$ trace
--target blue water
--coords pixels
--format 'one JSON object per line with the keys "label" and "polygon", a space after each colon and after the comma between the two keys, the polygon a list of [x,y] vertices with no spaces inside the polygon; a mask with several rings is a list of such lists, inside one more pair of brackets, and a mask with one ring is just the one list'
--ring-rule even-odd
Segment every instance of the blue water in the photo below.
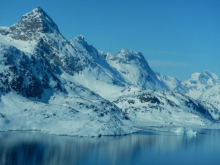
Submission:
{"label": "blue water", "polygon": [[220,165],[220,131],[216,130],[198,130],[197,136],[176,135],[165,130],[161,129],[149,129],[134,135],[112,137],[90,138],[82,138],[50,135],[40,132],[0,132],[0,164],[3,165],[104,165],[121,165],[119,164],[128,165],[155,165],[166,164],[170,165],[174,164],[181,165],[204,165]]}

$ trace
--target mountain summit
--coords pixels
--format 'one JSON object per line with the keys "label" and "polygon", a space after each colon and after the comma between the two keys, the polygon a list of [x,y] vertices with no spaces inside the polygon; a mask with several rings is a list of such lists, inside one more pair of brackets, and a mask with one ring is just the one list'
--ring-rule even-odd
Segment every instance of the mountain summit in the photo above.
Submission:
{"label": "mountain summit", "polygon": [[106,56],[106,60],[109,64],[109,65],[117,70],[124,79],[127,84],[132,85],[136,85],[143,89],[144,89],[162,90],[160,89],[166,90],[167,88],[165,84],[157,78],[156,73],[152,70],[148,64],[147,60],[145,58],[142,53],[138,52],[137,52],[123,48],[115,55],[110,55]]}
{"label": "mountain summit", "polygon": [[190,79],[188,80],[192,83],[198,83],[196,84],[200,83],[206,85],[212,85],[220,81],[219,77],[213,73],[209,71],[203,71],[202,73],[198,73],[198,72],[191,75]]}
{"label": "mountain summit", "polygon": [[19,22],[8,28],[0,28],[0,34],[5,35],[10,35],[10,37],[14,39],[27,41],[28,40],[32,40],[39,36],[39,33],[59,33],[59,30],[57,26],[53,21],[42,8],[38,7],[37,7],[30,12],[22,16]]}

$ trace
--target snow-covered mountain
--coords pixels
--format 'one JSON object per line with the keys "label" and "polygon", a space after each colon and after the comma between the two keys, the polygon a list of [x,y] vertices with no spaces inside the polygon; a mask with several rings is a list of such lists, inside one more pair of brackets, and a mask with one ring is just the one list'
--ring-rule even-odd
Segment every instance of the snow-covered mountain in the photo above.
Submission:
{"label": "snow-covered mountain", "polygon": [[74,75],[73,78],[75,82],[79,83],[93,91],[99,94],[103,97],[105,98],[109,98],[109,96],[116,94],[117,96],[118,91],[122,90],[126,86],[126,82],[124,80],[120,75],[117,70],[116,70],[107,63],[105,59],[102,58],[99,54],[97,49],[87,43],[82,35],[81,35],[70,41],[70,43],[82,53],[89,57],[90,60],[94,62],[96,66],[92,67],[85,65],[85,69],[83,70],[79,73]]}
{"label": "snow-covered mountain", "polygon": [[[0,34],[2,34],[0,37],[1,42],[3,43],[12,45],[23,51],[26,51],[30,53],[37,53],[41,55],[53,68],[58,74],[62,75],[62,70],[71,75],[75,75],[75,80],[82,83],[85,82],[84,84],[94,82],[97,78],[101,82],[103,81],[107,83],[114,83],[120,85],[120,81],[112,75],[107,70],[100,66],[96,62],[91,56],[90,52],[87,51],[86,45],[80,46],[80,44],[73,44],[65,39],[59,31],[58,27],[48,15],[39,6],[31,12],[24,15],[19,22],[9,28],[5,27],[0,29]],[[55,64],[59,66],[59,68],[55,68]]]}
{"label": "snow-covered mountain", "polygon": [[198,72],[191,75],[190,79],[182,82],[181,83],[175,90],[176,91],[191,97],[195,99],[199,100],[207,104],[210,104],[216,108],[220,111],[220,79],[217,75],[213,73],[208,71],[203,71],[205,72],[199,73]]}
{"label": "snow-covered mountain", "polygon": [[181,83],[175,90],[178,92],[182,93],[191,97],[195,99],[198,99],[205,91],[219,83],[220,83],[220,78],[216,75],[214,73],[207,71],[205,71],[201,73],[197,72],[191,75],[191,76],[188,80],[181,82]]}
{"label": "snow-covered mountain", "polygon": [[92,73],[85,73],[74,75],[76,81],[81,84],[98,93],[103,97],[109,98],[109,95],[117,95],[119,91],[130,86],[136,86],[142,89],[162,90],[167,90],[167,86],[164,82],[159,80],[155,73],[149,66],[144,56],[140,53],[125,49],[122,49],[115,55],[101,51],[99,51],[91,45],[87,43],[82,35],[80,35],[71,41],[72,45],[77,46],[83,52],[84,52],[90,56],[98,66],[100,66],[105,72],[105,73],[111,77],[113,81],[111,82],[103,78],[103,76],[98,77],[90,74]]}
{"label": "snow-covered mountain", "polygon": [[[183,93],[189,90],[190,85],[186,83],[180,83],[177,79],[156,73],[151,69],[143,55],[141,53],[123,49],[115,55],[99,51],[94,47],[86,42],[83,36],[81,35],[70,41],[66,40],[59,31],[58,27],[42,8],[38,7],[21,17],[19,22],[9,27],[0,27],[0,130],[41,130],[56,134],[83,135],[87,136],[108,135],[117,135],[130,133],[134,131],[135,115],[140,116],[143,110],[144,113],[143,118],[147,122],[154,120],[161,123],[172,122],[177,124],[189,122],[197,124],[209,124],[219,119],[219,114],[214,107],[208,103],[204,105],[185,96],[178,94],[165,91],[176,88],[174,86],[182,86],[178,90]],[[204,77],[197,80],[202,84],[206,82],[211,84],[219,80],[214,74],[210,75],[215,79],[211,80]],[[160,98],[150,101],[145,99],[145,95]],[[140,92],[148,89],[153,90],[143,93]],[[153,92],[158,90],[167,90],[162,92]],[[133,103],[137,110],[133,109]],[[144,103],[139,106],[139,102]],[[207,72],[206,77],[209,76]],[[128,99],[132,101],[125,101]]]}
{"label": "snow-covered mountain", "polygon": [[194,125],[194,126],[211,124],[216,120],[220,121],[220,112],[214,107],[209,106],[184,95],[175,92],[165,91],[143,91],[133,95],[129,95],[120,97],[113,102],[123,110],[126,115],[139,125],[142,126],[159,124],[157,125],[165,125],[186,126],[190,126]]}
{"label": "snow-covered mountain", "polygon": [[[123,49],[115,55],[101,51],[99,51],[91,45],[87,43],[82,35],[81,35],[70,41],[72,45],[76,47],[89,56],[108,76],[112,78],[112,82],[102,76],[101,73],[95,74],[88,73],[86,68],[81,74],[74,74],[74,80],[79,83],[85,86],[91,90],[96,92],[106,99],[112,100],[123,94],[119,91],[122,91],[129,87],[133,86],[132,88],[146,89],[159,90],[167,90],[168,88],[164,82],[158,79],[155,72],[150,68],[146,60],[142,54],[138,52],[130,51],[132,50]],[[94,68],[92,69],[87,69],[89,70],[94,72]]]}
{"label": "snow-covered mountain", "polygon": [[124,134],[132,132],[132,128],[129,127],[127,123],[128,119],[120,109],[110,102],[102,98],[98,95],[82,85],[77,85],[74,80],[74,75],[84,73],[87,71],[95,77],[97,72],[107,82],[113,80],[89,55],[81,51],[79,47],[74,46],[61,35],[57,26],[47,14],[39,7],[24,15],[18,23],[10,27],[0,27],[0,76],[1,105],[0,126],[1,130],[14,130],[33,129],[42,130],[58,134],[85,135],[105,135]]}
{"label": "snow-covered mountain", "polygon": [[111,67],[115,68],[127,84],[131,85],[135,85],[138,86],[143,89],[162,90],[167,90],[166,84],[159,80],[156,74],[149,66],[146,60],[143,55],[139,52],[135,52],[131,50],[125,49],[121,49],[116,55],[106,54],[102,52],[100,52],[101,56],[105,58],[105,59]]}

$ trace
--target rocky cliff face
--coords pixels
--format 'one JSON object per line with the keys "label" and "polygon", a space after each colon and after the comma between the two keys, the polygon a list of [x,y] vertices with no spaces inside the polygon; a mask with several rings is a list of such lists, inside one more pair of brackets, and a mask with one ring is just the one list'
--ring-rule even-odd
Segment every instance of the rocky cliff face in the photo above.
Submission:
{"label": "rocky cliff face", "polygon": [[7,35],[14,39],[18,40],[22,40],[29,41],[34,40],[40,37],[41,33],[54,33],[59,34],[59,30],[57,26],[53,21],[46,13],[42,8],[38,7],[30,12],[22,16],[19,22],[10,27],[6,28],[0,28],[0,34],[5,35]]}

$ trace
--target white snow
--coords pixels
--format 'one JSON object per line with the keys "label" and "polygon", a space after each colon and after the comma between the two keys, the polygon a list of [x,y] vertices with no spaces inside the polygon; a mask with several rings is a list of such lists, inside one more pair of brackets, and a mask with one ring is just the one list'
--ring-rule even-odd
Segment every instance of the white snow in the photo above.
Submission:
{"label": "white snow", "polygon": [[173,90],[180,85],[181,82],[179,82],[181,81],[173,77],[169,76],[162,75],[161,73],[156,73],[159,80],[163,82],[167,85],[170,90]]}
{"label": "white snow", "polygon": [[113,102],[126,113],[137,125],[142,126],[151,124],[152,125],[165,125],[170,126],[168,125],[177,126],[198,126],[213,125],[214,123],[210,120],[208,116],[206,119],[205,115],[202,115],[191,107],[186,106],[186,102],[192,102],[185,96],[177,93],[162,91],[154,92],[156,91],[143,91],[136,94],[137,95],[131,94],[126,96],[126,95],[120,97]]}
{"label": "white snow", "polygon": [[7,36],[4,36],[0,34],[0,43],[3,43],[4,44],[13,46],[24,52],[31,53],[33,53],[33,51],[36,46],[36,42],[34,40],[32,41],[28,41],[16,40],[11,38]]}
{"label": "white snow", "polygon": [[[84,105],[91,106],[100,106],[99,103],[102,100],[92,100],[92,97],[88,98],[88,101],[83,98],[66,96],[55,95],[50,99],[49,104],[38,102],[31,101],[14,93],[9,93],[9,94],[1,96],[1,100],[0,105],[1,109],[0,118],[0,131],[17,130],[39,130],[50,133],[55,134],[62,135],[85,136],[112,135],[130,134],[134,131],[130,122],[126,120],[122,120],[118,114],[110,114],[113,112],[105,111],[109,114],[104,115],[103,117],[99,117],[99,114],[94,112],[93,109],[89,109]],[[5,117],[1,117],[2,114]]]}

